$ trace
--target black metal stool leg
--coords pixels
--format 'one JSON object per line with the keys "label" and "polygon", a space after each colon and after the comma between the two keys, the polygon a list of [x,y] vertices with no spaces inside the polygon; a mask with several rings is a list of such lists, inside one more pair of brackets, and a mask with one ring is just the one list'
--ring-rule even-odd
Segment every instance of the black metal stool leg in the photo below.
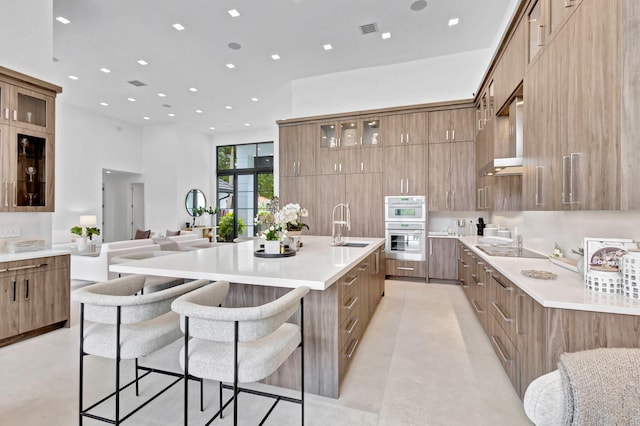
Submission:
{"label": "black metal stool leg", "polygon": [[120,362],[121,358],[120,339],[121,312],[121,307],[118,305],[117,310],[116,340],[116,373],[115,388],[116,386],[115,395],[115,425],[118,426],[120,423]]}
{"label": "black metal stool leg", "polygon": [[139,384],[138,365],[138,360],[136,357],[135,362],[135,388],[136,396],[139,396]]}
{"label": "black metal stool leg", "polygon": [[184,355],[184,426],[188,426],[188,375],[189,377],[188,368],[188,362],[189,358],[188,355],[189,347],[188,349],[189,339],[189,318],[185,316],[185,320]]}
{"label": "black metal stool leg", "polygon": [[83,349],[84,333],[84,303],[80,303],[80,347],[79,370],[79,426],[82,426],[83,422],[83,379],[84,353]]}

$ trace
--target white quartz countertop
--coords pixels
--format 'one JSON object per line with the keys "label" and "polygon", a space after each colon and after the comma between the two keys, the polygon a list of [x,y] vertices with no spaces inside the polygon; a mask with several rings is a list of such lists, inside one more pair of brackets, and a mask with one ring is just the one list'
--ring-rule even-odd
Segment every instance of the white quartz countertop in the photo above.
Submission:
{"label": "white quartz countertop", "polygon": [[236,283],[293,288],[305,285],[314,290],[324,290],[330,286],[340,277],[385,243],[383,238],[348,238],[353,242],[371,242],[367,247],[339,247],[331,246],[332,238],[328,237],[303,235],[302,240],[303,246],[295,256],[279,258],[260,258],[253,255],[261,240],[248,241],[239,243],[221,245],[205,249],[178,253],[173,255],[115,264],[110,266],[110,271],[122,273],[154,275],[195,279],[225,280]]}
{"label": "white quartz countertop", "polygon": [[66,250],[57,250],[49,249],[47,250],[42,250],[26,252],[16,253],[13,254],[9,253],[0,253],[0,262],[5,262],[25,260],[34,259],[53,256],[66,255],[70,254],[70,251]]}
{"label": "white quartz countertop", "polygon": [[[474,253],[488,262],[496,269],[544,307],[635,315],[640,315],[640,301],[629,298],[623,295],[604,294],[588,290],[585,285],[583,275],[558,266],[547,259],[515,258],[509,257],[490,256],[480,250],[476,247],[478,236],[466,236],[458,238],[475,252]],[[547,270],[558,275],[556,280],[546,280],[530,278],[522,275],[521,270]]]}

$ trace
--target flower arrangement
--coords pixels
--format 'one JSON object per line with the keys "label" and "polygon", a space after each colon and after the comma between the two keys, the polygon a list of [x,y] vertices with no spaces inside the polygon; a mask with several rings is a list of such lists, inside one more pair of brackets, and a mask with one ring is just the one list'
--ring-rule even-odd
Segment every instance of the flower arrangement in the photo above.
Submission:
{"label": "flower arrangement", "polygon": [[305,228],[310,229],[307,225],[300,221],[300,218],[308,216],[308,210],[301,208],[299,204],[290,203],[278,211],[277,200],[275,199],[268,203],[268,209],[259,212],[254,219],[254,225],[262,225],[262,230],[259,235],[262,239],[269,241],[282,241],[286,236],[288,231],[299,231]]}

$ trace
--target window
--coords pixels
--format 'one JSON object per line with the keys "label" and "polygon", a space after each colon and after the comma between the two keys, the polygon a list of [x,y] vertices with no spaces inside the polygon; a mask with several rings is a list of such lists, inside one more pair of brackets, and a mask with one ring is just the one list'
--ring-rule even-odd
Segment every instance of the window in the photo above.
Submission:
{"label": "window", "polygon": [[273,156],[273,142],[222,146],[217,147],[217,182],[218,206],[221,210],[218,216],[218,236],[226,241],[230,241],[239,236],[254,236],[255,232],[253,220],[259,209],[265,205],[274,195]]}

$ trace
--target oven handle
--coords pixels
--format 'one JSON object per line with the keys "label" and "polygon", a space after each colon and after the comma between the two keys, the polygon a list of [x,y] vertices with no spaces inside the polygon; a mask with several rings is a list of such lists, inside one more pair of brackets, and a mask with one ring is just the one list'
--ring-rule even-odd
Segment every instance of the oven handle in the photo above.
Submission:
{"label": "oven handle", "polygon": [[389,204],[389,207],[392,208],[419,208],[425,206],[422,204]]}

